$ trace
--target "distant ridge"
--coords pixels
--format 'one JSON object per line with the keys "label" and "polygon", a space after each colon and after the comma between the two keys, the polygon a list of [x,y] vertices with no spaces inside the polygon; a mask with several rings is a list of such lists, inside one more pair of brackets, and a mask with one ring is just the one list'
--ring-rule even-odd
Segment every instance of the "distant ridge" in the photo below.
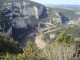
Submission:
{"label": "distant ridge", "polygon": [[63,8],[80,8],[80,5],[69,4],[69,5],[62,4],[58,5],[51,4],[47,5],[45,3],[45,6],[52,7]]}

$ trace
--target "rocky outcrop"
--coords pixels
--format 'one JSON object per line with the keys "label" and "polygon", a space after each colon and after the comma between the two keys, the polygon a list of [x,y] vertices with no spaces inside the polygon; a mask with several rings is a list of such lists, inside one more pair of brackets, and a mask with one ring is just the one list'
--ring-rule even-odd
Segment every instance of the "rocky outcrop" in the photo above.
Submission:
{"label": "rocky outcrop", "polygon": [[35,15],[38,20],[40,18],[38,17],[42,14],[43,10],[43,6],[41,5],[39,8],[39,10],[35,5],[34,8],[36,14]]}
{"label": "rocky outcrop", "polygon": [[43,6],[41,5],[40,7],[32,6],[34,7],[29,7],[30,3],[29,5],[29,2],[23,2],[25,1],[21,2],[13,2],[11,6],[10,5],[9,10],[12,12],[7,13],[8,8],[5,12],[6,14],[7,12],[6,16],[9,17],[10,21],[11,19],[12,27],[19,28],[27,28],[27,24],[25,20],[31,18],[29,17],[34,16],[38,19],[40,18],[38,17],[42,14],[43,10]]}
{"label": "rocky outcrop", "polygon": [[40,7],[38,7],[34,6],[34,5],[30,7],[30,3],[28,2],[23,2],[25,1],[21,2],[13,2],[11,8],[10,9],[15,12],[17,12],[15,14],[20,13],[25,17],[23,18],[27,19],[31,17],[31,16],[35,16],[38,20],[39,18],[39,17],[42,13],[43,12],[43,8],[44,8],[42,4]]}
{"label": "rocky outcrop", "polygon": [[35,13],[36,18],[39,19],[38,14],[38,9],[35,5],[34,7]]}
{"label": "rocky outcrop", "polygon": [[23,17],[19,16],[21,17],[18,17],[14,19],[13,18],[12,25],[12,26],[19,29],[20,28],[25,28],[26,29],[27,28],[27,24]]}
{"label": "rocky outcrop", "polygon": [[[31,29],[31,27],[28,29],[27,21],[29,18],[32,18],[35,17],[37,20],[40,19],[40,16],[43,14],[43,11],[44,11],[44,6],[43,5],[39,4],[40,6],[36,6],[36,3],[34,5],[32,5],[32,2],[29,2],[29,1],[28,2],[25,2],[23,1],[23,2],[12,2],[12,3],[11,2],[9,6],[8,5],[6,9],[2,10],[2,12],[3,14],[2,15],[3,17],[9,17],[5,19],[8,19],[7,26],[6,23],[4,23],[6,20],[4,19],[5,21],[3,22],[2,25],[0,26],[0,31],[2,31],[2,32],[12,35],[15,38],[16,37],[17,40],[17,37],[19,37],[21,35],[24,34],[27,30]],[[2,26],[2,25],[4,25]],[[5,28],[5,27],[7,27]],[[8,4],[8,3],[7,3]],[[38,3],[37,3],[38,4]],[[9,24],[8,24],[9,23]],[[6,29],[7,28],[7,29]]]}

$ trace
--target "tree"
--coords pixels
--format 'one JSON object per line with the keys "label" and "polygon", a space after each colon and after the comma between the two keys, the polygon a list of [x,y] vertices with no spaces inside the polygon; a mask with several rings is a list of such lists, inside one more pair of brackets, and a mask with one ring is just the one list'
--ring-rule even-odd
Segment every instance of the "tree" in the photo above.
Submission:
{"label": "tree", "polygon": [[56,41],[61,44],[65,44],[63,43],[69,44],[73,42],[72,36],[69,34],[68,34],[64,31],[63,30],[57,38]]}
{"label": "tree", "polygon": [[39,53],[39,49],[38,49],[37,45],[30,40],[27,42],[27,44],[25,48],[23,48],[24,53],[21,55],[24,55],[24,59],[31,60],[47,60],[46,56]]}
{"label": "tree", "polygon": [[0,60],[47,60],[46,56],[44,54],[40,54],[39,52],[39,48],[38,50],[37,45],[30,40],[29,40],[26,45],[27,46],[23,48],[23,53],[15,54],[11,54],[7,53],[4,55],[0,57]]}
{"label": "tree", "polygon": [[4,53],[8,53],[6,52],[11,53],[19,53],[23,51],[20,45],[21,44],[11,38],[10,37],[9,35],[5,34],[4,34],[0,32],[0,53],[3,52]]}

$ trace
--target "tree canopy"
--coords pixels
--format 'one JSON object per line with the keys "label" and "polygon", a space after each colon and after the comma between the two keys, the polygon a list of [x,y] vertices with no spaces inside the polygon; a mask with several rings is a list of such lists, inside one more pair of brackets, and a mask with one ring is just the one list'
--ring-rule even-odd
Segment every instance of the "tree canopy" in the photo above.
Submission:
{"label": "tree canopy", "polygon": [[10,36],[6,34],[0,32],[0,53],[3,52],[4,53],[8,52],[9,53],[18,53],[22,52],[22,49],[19,42],[14,40],[15,39],[10,38]]}
{"label": "tree canopy", "polygon": [[73,41],[72,36],[69,34],[68,34],[64,31],[63,30],[57,38],[56,41],[61,44],[65,43],[68,44],[72,43]]}

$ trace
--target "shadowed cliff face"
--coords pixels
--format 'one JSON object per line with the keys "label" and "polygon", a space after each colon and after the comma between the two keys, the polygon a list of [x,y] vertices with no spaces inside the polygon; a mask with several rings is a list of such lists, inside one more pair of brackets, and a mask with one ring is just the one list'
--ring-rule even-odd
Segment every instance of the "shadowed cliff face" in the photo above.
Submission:
{"label": "shadowed cliff face", "polygon": [[61,16],[62,23],[63,25],[67,25],[69,21],[69,18],[65,17],[62,13],[59,12],[60,18]]}
{"label": "shadowed cliff face", "polygon": [[42,14],[40,15],[40,19],[48,17],[47,10],[45,6],[44,6]]}

